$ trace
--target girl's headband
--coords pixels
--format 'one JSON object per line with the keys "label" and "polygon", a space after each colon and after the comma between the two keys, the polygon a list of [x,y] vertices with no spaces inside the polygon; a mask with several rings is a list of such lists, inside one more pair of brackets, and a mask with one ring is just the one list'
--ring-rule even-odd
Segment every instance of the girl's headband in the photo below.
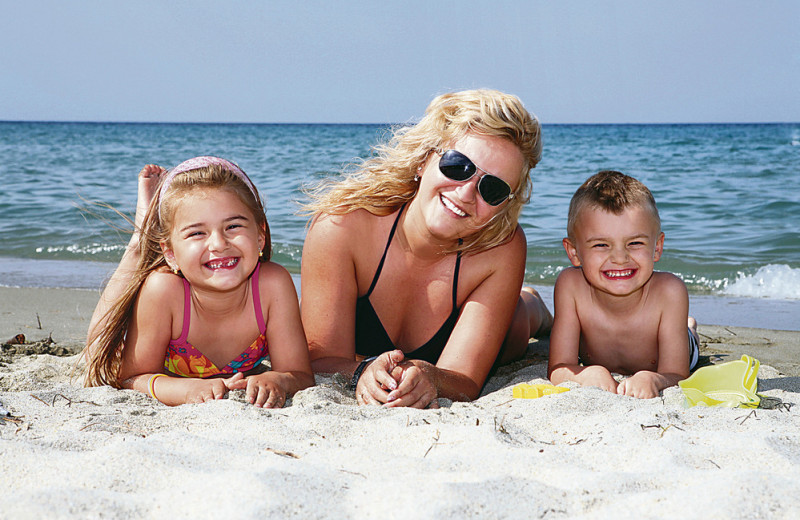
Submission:
{"label": "girl's headband", "polygon": [[167,174],[161,186],[159,196],[159,217],[161,217],[161,205],[164,195],[174,179],[179,174],[189,171],[194,170],[213,165],[218,165],[223,167],[241,179],[251,191],[255,199],[258,200],[258,196],[255,188],[253,184],[246,174],[235,164],[225,159],[212,156],[200,156],[184,161],[167,172]]}

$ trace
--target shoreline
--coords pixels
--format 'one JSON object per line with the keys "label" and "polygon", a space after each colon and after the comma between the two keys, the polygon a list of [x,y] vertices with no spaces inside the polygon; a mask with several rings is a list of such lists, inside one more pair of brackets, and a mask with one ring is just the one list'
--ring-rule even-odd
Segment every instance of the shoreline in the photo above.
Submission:
{"label": "shoreline", "polygon": [[[75,351],[81,349],[85,341],[89,322],[100,294],[100,290],[0,287],[0,341],[4,341],[20,333],[24,334],[29,342],[43,340],[51,336],[55,343]],[[717,298],[707,299],[699,306],[696,299],[692,300],[691,312],[698,320],[698,331],[701,337],[701,354],[715,355],[724,361],[739,359],[742,354],[748,354],[788,375],[800,377],[800,331],[784,330],[765,327],[746,327],[721,324],[710,324],[703,321],[703,309],[719,305]],[[752,316],[765,311],[731,302],[720,311],[724,314],[729,306],[740,312],[746,312]],[[552,308],[552,287],[537,287],[548,307]],[[295,284],[299,289],[299,276],[294,275]],[[540,348],[547,345],[547,340],[540,342]]]}

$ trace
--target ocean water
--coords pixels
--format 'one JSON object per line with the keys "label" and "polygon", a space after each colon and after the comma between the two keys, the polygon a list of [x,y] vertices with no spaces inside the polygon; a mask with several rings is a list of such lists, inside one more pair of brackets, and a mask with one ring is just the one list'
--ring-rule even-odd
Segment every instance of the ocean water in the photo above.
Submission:
{"label": "ocean water", "polygon": [[[149,162],[169,167],[195,155],[218,155],[236,161],[252,178],[265,198],[274,246],[274,259],[298,274],[307,218],[298,215],[302,186],[336,174],[356,158],[369,156],[372,145],[387,137],[388,125],[152,124],[4,122],[0,124],[0,285],[99,288],[123,250],[128,226],[122,218],[91,203],[101,201],[129,214],[135,208],[137,171]],[[520,219],[528,237],[527,283],[550,287],[568,260],[561,246],[570,196],[588,176],[602,169],[617,169],[640,179],[651,189],[657,201],[666,238],[664,255],[656,268],[678,273],[694,296],[720,296],[754,301],[771,300],[789,309],[788,321],[800,323],[800,276],[800,124],[711,124],[707,125],[545,125],[543,161],[533,170],[534,194]]]}

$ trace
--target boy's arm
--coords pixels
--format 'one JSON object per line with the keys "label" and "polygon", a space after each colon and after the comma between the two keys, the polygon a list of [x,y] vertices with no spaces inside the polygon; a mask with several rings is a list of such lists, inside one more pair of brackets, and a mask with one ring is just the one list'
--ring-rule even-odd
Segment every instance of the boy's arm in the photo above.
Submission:
{"label": "boy's arm", "polygon": [[688,293],[684,283],[677,277],[669,273],[656,273],[658,284],[657,296],[661,305],[661,317],[658,333],[658,371],[640,371],[621,383],[617,393],[642,398],[656,398],[662,390],[675,385],[689,375],[688,324],[687,325],[689,304]]}
{"label": "boy's arm", "polygon": [[554,322],[550,338],[548,376],[552,383],[557,384],[566,381],[574,381],[584,386],[596,386],[608,391],[617,392],[617,383],[606,368],[598,365],[585,367],[579,363],[579,351],[581,331],[581,325],[577,309],[576,301],[581,283],[585,283],[578,268],[566,268],[558,277],[554,291]]}

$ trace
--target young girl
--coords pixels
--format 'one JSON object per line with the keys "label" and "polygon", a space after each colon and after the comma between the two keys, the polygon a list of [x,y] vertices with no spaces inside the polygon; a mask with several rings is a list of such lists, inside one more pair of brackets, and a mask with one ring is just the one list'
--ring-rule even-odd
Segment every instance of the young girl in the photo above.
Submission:
{"label": "young girl", "polygon": [[[163,179],[150,204],[140,228],[138,263],[125,288],[114,287],[119,296],[111,306],[103,298],[97,308],[109,309],[92,320],[87,346],[87,384],[137,389],[168,405],[202,402],[223,397],[231,389],[246,389],[247,401],[259,407],[281,407],[288,395],[314,384],[294,283],[285,269],[270,261],[271,241],[264,209],[255,186],[237,165],[217,157],[199,157],[183,162],[169,172],[152,172]],[[260,371],[261,361],[270,356],[272,371]]]}

